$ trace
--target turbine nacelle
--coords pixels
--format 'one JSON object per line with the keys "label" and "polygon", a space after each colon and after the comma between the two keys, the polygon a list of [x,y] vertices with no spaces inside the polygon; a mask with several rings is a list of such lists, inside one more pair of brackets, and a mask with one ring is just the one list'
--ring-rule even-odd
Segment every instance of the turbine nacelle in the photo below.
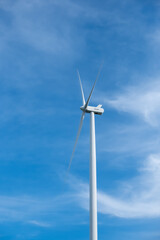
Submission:
{"label": "turbine nacelle", "polygon": [[85,106],[81,106],[80,109],[84,112],[89,113],[94,112],[95,114],[102,115],[104,111],[104,109],[100,107],[102,107],[102,105],[98,105],[97,107],[89,106],[88,105],[86,109]]}

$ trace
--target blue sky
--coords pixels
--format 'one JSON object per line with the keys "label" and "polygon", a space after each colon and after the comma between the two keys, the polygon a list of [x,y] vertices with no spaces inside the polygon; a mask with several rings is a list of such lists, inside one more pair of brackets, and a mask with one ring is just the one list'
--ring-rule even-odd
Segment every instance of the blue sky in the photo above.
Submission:
{"label": "blue sky", "polygon": [[80,73],[86,98],[96,77],[100,64],[104,62],[101,74],[90,103],[94,105],[103,104],[105,112],[102,116],[96,116],[97,164],[98,186],[98,207],[99,239],[122,240],[155,240],[160,239],[160,109],[160,5],[159,1],[143,0],[72,1],[56,0],[0,0],[0,7],[0,141],[1,145],[0,158],[0,238],[4,240],[21,239],[33,239],[37,240],[46,239],[72,239],[85,240],[89,239],[88,183],[89,179],[89,114],[85,118],[84,123],[70,171],[66,173],[78,129],[81,113],[79,108],[82,104],[80,89],[76,72],[77,67]]}

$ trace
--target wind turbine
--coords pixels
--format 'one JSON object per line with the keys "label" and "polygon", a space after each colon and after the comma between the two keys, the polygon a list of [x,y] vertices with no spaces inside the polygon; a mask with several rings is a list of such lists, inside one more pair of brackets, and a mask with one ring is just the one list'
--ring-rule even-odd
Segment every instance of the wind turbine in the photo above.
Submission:
{"label": "wind turbine", "polygon": [[77,70],[82,96],[83,106],[80,107],[81,111],[82,109],[82,114],[78,131],[75,143],[70,161],[69,166],[69,170],[70,168],[75,150],[78,140],[82,127],[83,122],[85,114],[86,113],[90,113],[90,184],[89,182],[90,193],[90,240],[97,240],[97,186],[96,165],[96,149],[95,128],[95,114],[102,115],[104,111],[104,110],[101,105],[96,106],[98,107],[89,106],[89,102],[94,89],[96,83],[100,73],[100,69],[99,71],[88,98],[86,102],[85,103],[85,99],[81,80],[79,72]]}

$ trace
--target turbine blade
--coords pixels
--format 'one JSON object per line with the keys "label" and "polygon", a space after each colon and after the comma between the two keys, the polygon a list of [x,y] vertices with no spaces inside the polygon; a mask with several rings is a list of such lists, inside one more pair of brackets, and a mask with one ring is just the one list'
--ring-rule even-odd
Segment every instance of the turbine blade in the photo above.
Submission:
{"label": "turbine blade", "polygon": [[83,122],[84,118],[85,112],[82,112],[82,114],[79,127],[76,139],[73,150],[69,164],[68,170],[69,170],[71,165],[74,154],[78,140],[82,127]]}
{"label": "turbine blade", "polygon": [[82,96],[83,106],[85,105],[85,99],[83,89],[81,80],[80,75],[78,69],[77,72],[80,84]]}
{"label": "turbine blade", "polygon": [[101,64],[101,65],[98,72],[97,76],[92,88],[89,96],[86,103],[85,104],[84,108],[86,109],[88,105],[93,91],[96,83],[98,79],[102,69],[103,64]]}

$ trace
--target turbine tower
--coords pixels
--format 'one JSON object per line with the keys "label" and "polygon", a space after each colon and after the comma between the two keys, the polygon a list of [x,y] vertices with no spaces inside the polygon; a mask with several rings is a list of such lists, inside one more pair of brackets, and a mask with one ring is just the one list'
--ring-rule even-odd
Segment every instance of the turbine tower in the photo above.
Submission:
{"label": "turbine tower", "polygon": [[94,89],[96,83],[100,73],[100,69],[92,88],[89,96],[86,102],[85,103],[85,99],[81,80],[79,72],[77,70],[82,96],[83,106],[80,107],[81,111],[82,109],[82,114],[78,131],[75,143],[70,161],[69,166],[69,170],[70,168],[75,150],[78,140],[82,127],[83,122],[85,114],[86,113],[90,113],[90,180],[89,184],[90,194],[90,221],[90,240],[97,240],[97,184],[96,163],[96,148],[95,127],[95,114],[102,115],[104,111],[104,110],[101,105],[96,106],[98,107],[89,106],[89,102]]}

